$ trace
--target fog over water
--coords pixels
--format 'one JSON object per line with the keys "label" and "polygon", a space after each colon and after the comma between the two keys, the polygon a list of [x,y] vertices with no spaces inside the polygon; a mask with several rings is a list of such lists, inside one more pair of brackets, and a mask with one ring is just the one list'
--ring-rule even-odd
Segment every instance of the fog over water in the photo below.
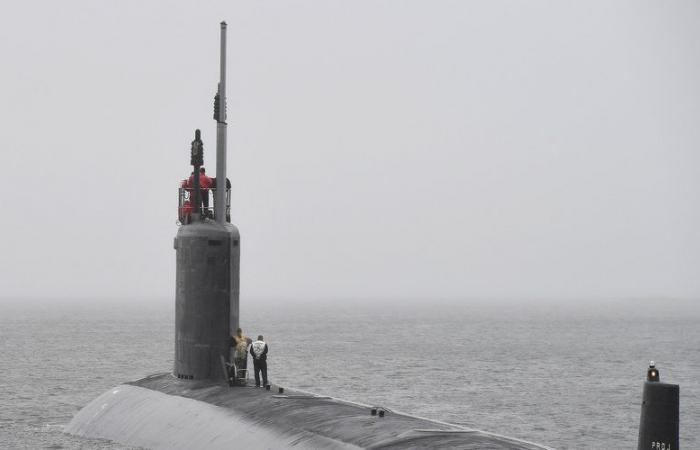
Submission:
{"label": "fog over water", "polygon": [[241,230],[241,324],[252,334],[264,333],[271,345],[271,377],[274,382],[396,409],[569,449],[632,448],[636,440],[642,379],[648,359],[657,359],[664,380],[681,384],[681,446],[697,448],[700,419],[700,276],[700,2],[635,0],[568,2],[556,0],[334,0],[174,2],[122,0],[49,2],[29,0],[0,6],[0,137],[3,185],[0,247],[0,447],[123,449],[117,444],[63,435],[63,427],[82,406],[116,384],[172,369],[178,181],[189,174],[189,147],[196,127],[202,130],[208,173],[215,172],[215,126],[211,109],[218,76],[218,22],[229,22],[228,167],[233,190],[232,220]]}
{"label": "fog over water", "polygon": [[242,229],[242,298],[365,298],[536,299],[698,298],[700,291],[700,126],[700,4],[695,1],[582,1],[491,1],[295,1],[291,2],[31,1],[4,4],[0,18],[0,139],[5,170],[0,265],[2,298],[172,297],[177,181],[189,173],[188,150],[196,126],[202,129],[207,167],[214,171],[215,130],[211,107],[217,79],[218,21],[229,22],[229,175],[233,184],[233,220]]}

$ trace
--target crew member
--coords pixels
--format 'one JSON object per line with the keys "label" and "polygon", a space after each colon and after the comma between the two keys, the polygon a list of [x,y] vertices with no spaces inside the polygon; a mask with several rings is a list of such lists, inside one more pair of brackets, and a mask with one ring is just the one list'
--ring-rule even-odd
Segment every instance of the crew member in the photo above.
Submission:
{"label": "crew member", "polygon": [[263,386],[268,386],[267,367],[266,359],[268,351],[268,346],[264,341],[263,335],[258,335],[257,341],[253,342],[250,348],[250,353],[253,357],[256,387],[260,387],[260,372],[262,372]]}
{"label": "crew member", "polygon": [[[218,188],[217,187],[217,179],[216,177],[212,177],[211,179],[212,183],[211,187],[214,189]],[[231,183],[229,178],[227,176],[226,181],[226,188],[227,190],[231,189]]]}
{"label": "crew member", "polygon": [[[252,343],[252,339],[245,336],[241,328],[238,328],[236,334],[231,339],[231,346],[233,350],[233,359],[235,366],[238,371],[247,369],[248,346]],[[241,374],[235,373],[235,378],[241,378]],[[245,372],[241,373],[245,375]]]}
{"label": "crew member", "polygon": [[209,190],[212,186],[212,179],[206,175],[205,167],[200,167],[200,183],[202,199],[204,208],[207,209],[209,208]]}
{"label": "crew member", "polygon": [[[212,179],[206,175],[206,171],[204,167],[199,168],[200,195],[202,204],[206,210],[209,206],[209,190],[212,186]],[[194,187],[194,172],[189,178],[187,184],[190,189]]]}
{"label": "crew member", "polygon": [[188,184],[189,184],[188,180],[182,180],[179,187],[183,188],[186,192],[186,196],[181,199],[181,206],[178,212],[179,221],[184,224],[190,222],[190,218],[193,211],[192,200],[191,195],[192,191]]}
{"label": "crew member", "polygon": [[[216,176],[211,178],[212,183],[211,188],[215,190],[217,189],[217,180]],[[228,192],[231,188],[231,183],[228,177],[226,179],[226,189]],[[230,223],[230,212],[228,206],[226,209],[226,221]]]}

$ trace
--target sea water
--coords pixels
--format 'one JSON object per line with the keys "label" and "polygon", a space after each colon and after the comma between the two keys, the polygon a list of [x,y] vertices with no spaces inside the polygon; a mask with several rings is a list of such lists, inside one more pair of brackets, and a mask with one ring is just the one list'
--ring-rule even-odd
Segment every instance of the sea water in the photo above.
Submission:
{"label": "sea water", "polygon": [[[428,298],[420,301],[294,300],[243,300],[241,325],[251,338],[263,333],[270,348],[268,363],[272,382],[528,440],[561,449],[636,449],[642,384],[649,359],[656,360],[663,381],[680,384],[681,448],[700,449],[700,308],[697,303],[663,300],[591,302],[565,302],[442,301]],[[7,301],[0,303],[0,449],[125,449],[120,444],[65,435],[62,429],[80,408],[114,385],[172,369],[174,311],[172,301],[144,300],[107,301],[95,299],[78,301]]]}

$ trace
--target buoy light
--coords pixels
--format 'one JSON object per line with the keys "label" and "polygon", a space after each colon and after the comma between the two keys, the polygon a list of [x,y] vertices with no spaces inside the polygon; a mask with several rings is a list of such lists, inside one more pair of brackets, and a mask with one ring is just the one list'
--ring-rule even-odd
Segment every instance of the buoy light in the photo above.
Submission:
{"label": "buoy light", "polygon": [[647,372],[647,381],[658,382],[659,380],[659,373],[658,369],[655,368],[655,364],[654,361],[650,361],[649,366],[649,368]]}

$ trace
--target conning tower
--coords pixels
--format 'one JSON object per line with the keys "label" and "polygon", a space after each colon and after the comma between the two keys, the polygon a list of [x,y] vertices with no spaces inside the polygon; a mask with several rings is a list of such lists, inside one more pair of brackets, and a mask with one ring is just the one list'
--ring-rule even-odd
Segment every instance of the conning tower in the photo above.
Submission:
{"label": "conning tower", "polygon": [[220,357],[228,358],[230,336],[239,324],[239,281],[240,237],[238,229],[229,222],[230,191],[226,173],[226,108],[225,85],[226,22],[221,22],[220,79],[214,103],[214,118],[217,123],[217,158],[216,187],[211,189],[214,194],[214,208],[202,208],[201,195],[210,195],[205,186],[200,186],[199,171],[203,163],[203,142],[197,129],[191,149],[191,162],[193,169],[192,184],[184,182],[179,191],[179,215],[181,224],[174,242],[176,253],[176,303],[174,376],[184,380],[225,379]]}

